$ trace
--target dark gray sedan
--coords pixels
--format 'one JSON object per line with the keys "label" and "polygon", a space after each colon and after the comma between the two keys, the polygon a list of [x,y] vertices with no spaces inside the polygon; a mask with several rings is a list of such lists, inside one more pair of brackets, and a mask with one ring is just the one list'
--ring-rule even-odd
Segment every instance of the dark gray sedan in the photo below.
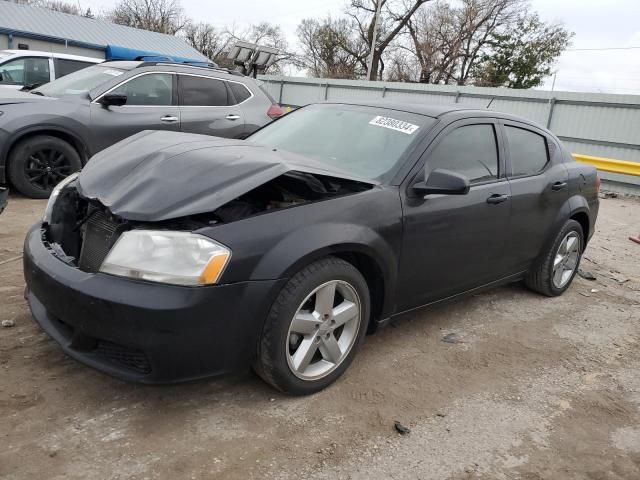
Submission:
{"label": "dark gray sedan", "polygon": [[0,99],[0,184],[10,183],[23,194],[35,198],[46,198],[57,183],[70,174],[80,169],[92,155],[129,136],[144,130],[182,131],[231,138],[244,138],[284,112],[255,80],[227,70],[172,63],[132,61],[106,62],[81,70],[27,93],[10,91],[2,92]]}
{"label": "dark gray sedan", "polygon": [[133,381],[156,383],[193,379],[253,367],[260,376],[277,389],[298,395],[318,391],[337,379],[351,363],[366,334],[404,313],[509,282],[524,280],[529,288],[548,296],[561,295],[570,285],[597,221],[599,181],[594,167],[576,163],[554,134],[526,120],[511,115],[452,107],[390,104],[323,104],[306,106],[266,126],[242,142],[181,133],[143,132],[99,153],[80,174],[69,178],[53,192],[43,219],[28,234],[25,245],[26,296],[36,321],[74,358],[107,373]]}

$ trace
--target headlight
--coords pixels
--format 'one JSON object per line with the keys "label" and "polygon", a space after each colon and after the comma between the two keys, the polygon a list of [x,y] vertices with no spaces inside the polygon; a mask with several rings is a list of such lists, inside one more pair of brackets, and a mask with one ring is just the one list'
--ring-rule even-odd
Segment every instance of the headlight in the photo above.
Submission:
{"label": "headlight", "polygon": [[226,247],[205,236],[186,232],[140,230],[132,230],[122,234],[100,267],[101,272],[115,275],[164,283],[191,286],[213,284],[219,280],[231,256],[231,251]]}
{"label": "headlight", "polygon": [[78,177],[79,171],[70,175],[64,179],[53,189],[51,193],[47,204],[45,210],[43,217],[43,223],[50,223],[53,207],[56,202],[59,195],[62,189],[64,188]]}

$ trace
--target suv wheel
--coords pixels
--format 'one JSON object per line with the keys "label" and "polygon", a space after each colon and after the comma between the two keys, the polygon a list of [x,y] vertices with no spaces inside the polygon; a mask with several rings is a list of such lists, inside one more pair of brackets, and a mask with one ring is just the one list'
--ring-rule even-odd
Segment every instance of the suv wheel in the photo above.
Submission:
{"label": "suv wheel", "polygon": [[9,176],[12,183],[19,192],[31,198],[48,198],[54,187],[66,177],[82,168],[82,163],[79,155],[75,148],[65,141],[53,136],[39,135],[20,141],[12,150],[9,157]]}
{"label": "suv wheel", "polygon": [[329,257],[313,263],[296,274],[285,286],[274,303],[265,324],[259,344],[257,357],[253,369],[267,382],[283,392],[299,395],[314,393],[330,385],[348,368],[364,338],[369,317],[369,291],[365,279],[353,265],[335,257]]}
{"label": "suv wheel", "polygon": [[531,271],[526,279],[526,284],[530,289],[547,296],[558,296],[568,289],[578,269],[584,247],[583,242],[584,234],[581,226],[576,220],[568,220],[558,233],[553,243],[538,263]]}

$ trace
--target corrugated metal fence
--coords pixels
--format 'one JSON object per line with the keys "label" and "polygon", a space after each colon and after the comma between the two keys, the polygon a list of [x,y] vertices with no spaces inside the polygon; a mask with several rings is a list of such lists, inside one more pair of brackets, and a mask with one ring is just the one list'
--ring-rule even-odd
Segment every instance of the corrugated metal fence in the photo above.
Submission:
{"label": "corrugated metal fence", "polygon": [[[385,98],[413,103],[417,102],[446,104],[450,103],[485,108],[490,104],[489,109],[520,115],[550,128],[574,153],[636,162],[640,162],[640,96],[590,93],[555,92],[468,87],[400,83],[271,76],[261,76],[269,93],[282,104],[297,106],[319,101],[353,101]],[[614,183],[623,191],[629,191],[637,194],[640,190],[640,177],[603,173],[603,178]]]}

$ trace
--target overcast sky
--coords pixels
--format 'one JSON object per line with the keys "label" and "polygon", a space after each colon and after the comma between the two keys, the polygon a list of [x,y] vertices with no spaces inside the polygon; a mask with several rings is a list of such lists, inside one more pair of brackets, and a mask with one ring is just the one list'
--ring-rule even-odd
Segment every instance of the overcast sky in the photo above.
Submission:
{"label": "overcast sky", "polygon": [[[532,9],[538,12],[544,20],[561,22],[576,34],[570,49],[591,49],[639,47],[635,49],[588,51],[566,51],[557,64],[556,90],[584,91],[640,94],[640,0],[531,0]],[[296,39],[295,31],[301,19],[311,17],[340,16],[347,0],[181,0],[188,17],[214,24],[220,27],[234,25],[240,30],[250,24],[265,21],[277,24],[286,32],[290,45],[294,46]],[[80,0],[81,5],[91,7],[95,12],[112,7],[116,0]],[[552,82],[550,78],[543,87],[550,90]]]}

